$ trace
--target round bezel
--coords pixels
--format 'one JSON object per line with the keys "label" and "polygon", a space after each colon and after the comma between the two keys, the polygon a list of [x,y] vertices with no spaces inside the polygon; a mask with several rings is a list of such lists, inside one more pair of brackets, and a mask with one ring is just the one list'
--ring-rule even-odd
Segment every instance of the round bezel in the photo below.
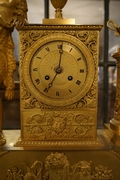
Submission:
{"label": "round bezel", "polygon": [[[72,104],[76,102],[85,96],[85,95],[89,90],[93,82],[94,77],[95,73],[95,67],[93,59],[91,54],[89,50],[85,44],[75,37],[67,34],[61,33],[53,33],[55,34],[50,34],[42,37],[34,43],[31,47],[27,52],[24,59],[22,72],[24,79],[25,84],[28,90],[37,100],[48,105],[57,106],[64,106]],[[82,53],[84,58],[84,65],[86,69],[85,73],[84,80],[81,86],[80,87],[79,85],[77,90],[75,89],[76,92],[70,93],[70,95],[58,96],[47,93],[41,92],[44,90],[40,90],[44,87],[41,86],[41,89],[36,86],[38,86],[33,81],[35,77],[34,76],[31,72],[31,67],[37,54],[41,51],[41,48],[46,46],[51,43],[58,42],[58,41],[62,42],[67,43],[72,46],[77,48],[80,53]],[[67,86],[69,86],[67,82],[59,85],[59,81],[55,84],[56,88],[56,92],[58,92],[58,87],[62,88],[61,91],[64,91],[64,88],[70,88]],[[73,65],[72,63],[73,68],[77,67],[76,64],[76,60],[75,62],[76,56],[74,59],[73,54],[69,56],[70,52],[65,52],[69,55],[65,55],[63,56],[67,56],[72,59]],[[44,61],[46,61],[44,57],[40,65],[38,65],[38,69],[44,67]],[[46,57],[51,56],[55,53],[54,52],[50,52],[48,50]],[[46,73],[46,80],[48,78],[49,78]],[[75,77],[76,75],[79,72],[75,72]],[[72,78],[72,76],[70,77],[69,75],[68,79]],[[42,78],[42,77],[43,72],[40,76]],[[44,79],[43,81],[42,79],[43,85],[44,83]]]}

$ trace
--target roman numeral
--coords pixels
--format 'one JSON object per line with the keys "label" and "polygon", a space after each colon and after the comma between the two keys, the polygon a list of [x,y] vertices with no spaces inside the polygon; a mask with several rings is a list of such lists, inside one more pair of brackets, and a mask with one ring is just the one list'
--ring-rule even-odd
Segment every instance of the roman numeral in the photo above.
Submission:
{"label": "roman numeral", "polygon": [[62,44],[58,44],[60,45],[57,45],[58,49],[62,49]]}
{"label": "roman numeral", "polygon": [[59,92],[56,92],[56,96],[60,96]]}
{"label": "roman numeral", "polygon": [[79,61],[83,58],[80,57],[76,60]]}
{"label": "roman numeral", "polygon": [[81,83],[80,79],[79,81],[78,79],[76,82],[77,85],[80,85]]}
{"label": "roman numeral", "polygon": [[72,92],[69,88],[69,92],[72,93]]}
{"label": "roman numeral", "polygon": [[84,69],[80,69],[80,73],[84,73]]}
{"label": "roman numeral", "polygon": [[40,79],[37,79],[35,80],[37,84],[40,84]]}
{"label": "roman numeral", "polygon": [[46,88],[45,87],[44,92],[48,93],[48,88]]}
{"label": "roman numeral", "polygon": [[70,53],[72,51],[72,47],[69,51]]}
{"label": "roman numeral", "polygon": [[40,59],[42,58],[38,56],[35,58]]}
{"label": "roman numeral", "polygon": [[38,71],[38,68],[33,68],[33,71]]}
{"label": "roman numeral", "polygon": [[49,47],[44,48],[47,49],[45,50],[49,52],[50,51]]}

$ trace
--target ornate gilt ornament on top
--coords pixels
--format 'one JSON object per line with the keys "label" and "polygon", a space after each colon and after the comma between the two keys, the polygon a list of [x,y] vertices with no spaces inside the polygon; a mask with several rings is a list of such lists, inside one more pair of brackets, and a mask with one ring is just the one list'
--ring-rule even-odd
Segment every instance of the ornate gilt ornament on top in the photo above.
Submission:
{"label": "ornate gilt ornament on top", "polygon": [[51,0],[51,2],[53,6],[56,10],[55,9],[56,14],[55,12],[55,18],[63,18],[62,11],[62,10],[67,2],[67,0]]}
{"label": "ornate gilt ornament on top", "polygon": [[52,4],[55,9],[55,18],[53,19],[43,19],[43,24],[75,24],[75,20],[73,19],[64,19],[63,17],[62,10],[66,4],[68,0],[50,0]]}
{"label": "ornate gilt ornament on top", "polygon": [[[116,92],[116,97],[114,109],[114,118],[110,120],[110,127],[113,132],[117,135],[120,136],[120,47],[119,49],[118,47],[117,52],[113,53],[112,56],[115,60],[116,58],[117,64],[116,62],[117,70],[117,77]],[[109,20],[107,23],[107,25],[109,28],[110,29],[114,31],[115,31],[115,36],[119,36],[120,34],[120,28],[113,20]]]}

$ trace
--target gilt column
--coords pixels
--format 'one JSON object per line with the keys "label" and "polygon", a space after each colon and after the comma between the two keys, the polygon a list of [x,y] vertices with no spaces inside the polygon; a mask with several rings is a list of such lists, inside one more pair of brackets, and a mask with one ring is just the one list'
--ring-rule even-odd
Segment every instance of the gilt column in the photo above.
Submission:
{"label": "gilt column", "polygon": [[116,59],[117,63],[116,62],[117,68],[117,75],[116,90],[116,97],[114,109],[114,117],[110,122],[110,127],[113,132],[117,135],[120,136],[120,48],[118,48],[117,52],[112,55],[113,58]]}

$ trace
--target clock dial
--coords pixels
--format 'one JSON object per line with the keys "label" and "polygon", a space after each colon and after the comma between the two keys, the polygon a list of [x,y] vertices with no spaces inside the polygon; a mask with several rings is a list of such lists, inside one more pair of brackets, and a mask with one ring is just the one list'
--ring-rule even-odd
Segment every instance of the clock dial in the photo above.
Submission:
{"label": "clock dial", "polygon": [[51,105],[61,106],[66,105],[73,103],[83,97],[88,90],[89,87],[91,86],[94,74],[94,64],[90,53],[86,52],[87,48],[84,44],[74,37],[69,35],[61,34],[55,34],[48,37],[40,41],[35,44],[30,52],[28,52],[24,67],[30,67],[24,69],[24,73],[23,73],[26,77],[26,84],[28,88],[35,97],[44,103]]}
{"label": "clock dial", "polygon": [[[77,93],[81,88],[85,82],[87,75],[87,65],[86,60],[82,52],[74,45],[65,41],[53,41],[55,42],[50,42],[44,45],[39,49],[37,51],[34,55],[31,62],[31,66],[30,72],[32,81],[37,90],[42,94],[46,96],[51,98],[58,99],[68,98],[72,96]],[[41,56],[41,59],[37,58]]]}

